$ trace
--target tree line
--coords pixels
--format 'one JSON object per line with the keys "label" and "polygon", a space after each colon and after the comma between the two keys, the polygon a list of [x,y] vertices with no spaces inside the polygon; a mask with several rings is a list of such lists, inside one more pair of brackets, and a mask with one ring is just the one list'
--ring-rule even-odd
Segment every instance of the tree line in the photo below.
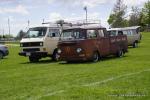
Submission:
{"label": "tree line", "polygon": [[114,3],[114,7],[112,11],[112,12],[109,17],[108,22],[110,26],[110,28],[126,27],[133,26],[141,26],[143,30],[145,29],[149,29],[150,31],[150,1],[145,2],[144,6],[141,8],[136,7],[138,6],[132,6],[130,14],[128,16],[127,10],[128,6],[123,3],[123,0],[117,0],[116,3],[115,5]]}

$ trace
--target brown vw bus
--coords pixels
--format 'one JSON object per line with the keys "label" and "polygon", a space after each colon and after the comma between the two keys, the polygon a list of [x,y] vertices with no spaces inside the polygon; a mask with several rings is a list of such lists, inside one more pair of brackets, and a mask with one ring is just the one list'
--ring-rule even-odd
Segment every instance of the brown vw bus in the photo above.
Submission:
{"label": "brown vw bus", "polygon": [[121,34],[118,36],[111,36],[107,35],[107,33],[106,28],[100,26],[95,25],[93,26],[87,25],[85,26],[76,26],[63,30],[61,38],[58,44],[58,53],[60,56],[60,60],[63,61],[72,61],[91,60],[94,62],[96,62],[101,59],[101,57],[107,56],[110,55],[117,55],[118,57],[122,57],[127,51],[128,48],[127,43],[127,36]]}

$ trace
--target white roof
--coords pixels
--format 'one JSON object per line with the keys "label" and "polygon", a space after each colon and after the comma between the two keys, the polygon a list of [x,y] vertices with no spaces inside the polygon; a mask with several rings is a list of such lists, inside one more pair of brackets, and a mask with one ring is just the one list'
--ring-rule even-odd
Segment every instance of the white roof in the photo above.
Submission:
{"label": "white roof", "polygon": [[114,28],[108,29],[108,31],[112,31],[115,30],[113,31],[118,30],[128,30],[137,29],[141,27],[139,26],[133,26],[131,27],[118,28]]}
{"label": "white roof", "polygon": [[73,26],[65,29],[89,29],[102,28],[106,28],[101,26],[102,25],[98,25],[94,24],[96,25],[83,25],[79,26],[81,25],[77,26]]}

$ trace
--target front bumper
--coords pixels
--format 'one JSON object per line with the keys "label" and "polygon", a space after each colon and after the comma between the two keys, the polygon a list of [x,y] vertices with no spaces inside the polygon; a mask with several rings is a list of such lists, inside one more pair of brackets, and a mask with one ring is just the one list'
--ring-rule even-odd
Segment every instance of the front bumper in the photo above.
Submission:
{"label": "front bumper", "polygon": [[60,60],[63,61],[86,61],[91,59],[88,57],[87,58],[85,54],[81,54],[83,55],[70,56],[61,56],[60,54]]}
{"label": "front bumper", "polygon": [[26,56],[24,57],[29,56],[42,57],[47,57],[48,55],[48,53],[46,52],[20,52],[19,55],[22,56]]}

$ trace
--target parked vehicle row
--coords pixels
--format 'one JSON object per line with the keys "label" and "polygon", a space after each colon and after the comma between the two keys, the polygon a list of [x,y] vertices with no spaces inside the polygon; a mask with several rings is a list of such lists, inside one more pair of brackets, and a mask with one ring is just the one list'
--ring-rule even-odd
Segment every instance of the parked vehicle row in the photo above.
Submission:
{"label": "parked vehicle row", "polygon": [[60,56],[60,60],[65,61],[75,61],[86,60],[90,60],[94,62],[96,62],[102,58],[102,57],[110,55],[115,55],[119,57],[121,57],[128,51],[127,42],[127,37],[124,35],[122,35],[111,37],[108,35],[107,34],[106,28],[99,26],[81,26],[77,27],[73,27],[63,30],[63,35],[62,33],[61,39],[58,44],[58,52]]}
{"label": "parked vehicle row", "polygon": [[108,32],[110,36],[116,36],[122,34],[127,35],[128,44],[129,46],[133,46],[133,48],[137,48],[138,46],[138,42],[139,44],[142,37],[142,35],[140,33],[140,26],[133,26],[135,27],[130,27],[120,28],[116,28],[108,29]]}
{"label": "parked vehicle row", "polygon": [[115,36],[110,35],[105,28],[99,25],[91,25],[85,24],[87,25],[80,25],[65,27],[62,28],[61,25],[56,27],[52,26],[48,26],[36,27],[30,28],[28,32],[26,37],[22,39],[20,43],[21,51],[19,54],[21,56],[29,57],[29,61],[32,62],[36,62],[40,60],[41,58],[46,57],[51,57],[53,60],[70,61],[90,60],[96,62],[99,60],[103,57],[111,55],[117,55],[115,56],[122,57],[128,50],[128,48],[127,35],[123,34],[113,35]]}
{"label": "parked vehicle row", "polygon": [[3,57],[7,56],[9,54],[8,47],[4,45],[0,44],[0,60],[4,58]]}

